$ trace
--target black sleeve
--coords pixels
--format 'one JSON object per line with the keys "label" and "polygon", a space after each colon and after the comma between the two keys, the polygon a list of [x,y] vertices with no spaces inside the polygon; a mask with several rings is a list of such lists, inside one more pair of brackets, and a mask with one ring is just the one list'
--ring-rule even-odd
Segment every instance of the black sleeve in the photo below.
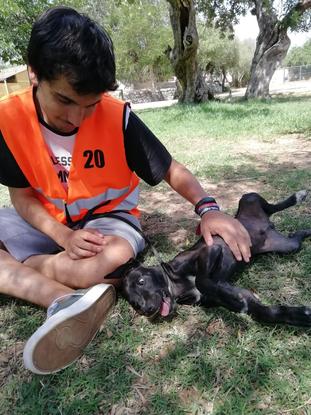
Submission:
{"label": "black sleeve", "polygon": [[133,171],[143,180],[150,185],[154,186],[163,180],[172,162],[172,157],[165,147],[141,120],[132,112],[130,112],[127,126],[125,130],[124,135],[126,157],[129,168]]}
{"label": "black sleeve", "polygon": [[22,188],[29,187],[30,185],[17,163],[7,145],[0,130],[0,184],[10,187]]}

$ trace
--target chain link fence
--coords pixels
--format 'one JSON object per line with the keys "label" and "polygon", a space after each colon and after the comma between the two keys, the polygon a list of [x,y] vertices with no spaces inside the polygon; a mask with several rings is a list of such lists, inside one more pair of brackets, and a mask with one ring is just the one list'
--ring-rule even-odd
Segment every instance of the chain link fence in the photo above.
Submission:
{"label": "chain link fence", "polygon": [[293,81],[310,80],[311,78],[311,65],[303,65],[301,66],[293,66],[289,67],[281,68],[281,71],[283,71],[283,82]]}

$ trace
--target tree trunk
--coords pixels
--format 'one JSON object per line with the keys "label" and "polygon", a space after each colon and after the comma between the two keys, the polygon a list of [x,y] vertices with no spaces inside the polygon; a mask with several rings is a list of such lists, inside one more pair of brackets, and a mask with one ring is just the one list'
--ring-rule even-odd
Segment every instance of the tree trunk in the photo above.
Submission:
{"label": "tree trunk", "polygon": [[227,79],[226,75],[226,71],[223,67],[222,69],[222,77],[221,88],[222,92],[225,92],[225,83]]}
{"label": "tree trunk", "polygon": [[269,97],[269,90],[270,82],[275,71],[282,61],[285,58],[290,45],[290,40],[287,34],[287,29],[281,26],[276,16],[273,12],[267,13],[262,10],[257,10],[260,6],[261,0],[256,2],[256,13],[259,26],[259,34],[257,38],[254,56],[252,62],[250,80],[246,91],[245,98],[265,98]]}
{"label": "tree trunk", "polygon": [[295,29],[299,21],[302,17],[305,11],[311,8],[311,0],[301,0],[292,6],[282,20],[279,20],[273,7],[273,1],[265,0],[254,0],[255,8],[252,13],[256,14],[259,29],[259,33],[256,43],[256,48],[251,67],[251,74],[249,83],[246,91],[245,98],[265,98],[269,97],[269,88],[270,82],[275,71],[282,62],[286,55],[290,45],[290,40],[287,34],[289,28]]}
{"label": "tree trunk", "polygon": [[179,82],[181,89],[181,93],[179,98],[179,102],[187,103],[200,102],[207,100],[209,96],[206,84],[198,68],[197,53],[199,43],[198,34],[196,26],[196,13],[193,0],[167,0],[170,5],[170,17],[174,39],[174,45],[173,50],[169,47],[166,52],[168,55],[173,66],[175,74]]}

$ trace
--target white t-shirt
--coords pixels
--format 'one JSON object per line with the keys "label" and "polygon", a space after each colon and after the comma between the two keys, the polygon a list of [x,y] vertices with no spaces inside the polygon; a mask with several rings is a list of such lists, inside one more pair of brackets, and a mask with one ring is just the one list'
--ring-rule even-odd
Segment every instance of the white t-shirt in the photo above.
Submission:
{"label": "white t-shirt", "polygon": [[[76,133],[71,135],[61,135],[56,133],[52,131],[44,125],[40,123],[41,131],[46,144],[48,149],[49,154],[55,170],[62,185],[67,192],[68,187],[68,183],[67,183],[72,159],[72,155],[75,141],[76,137]],[[127,105],[126,109],[125,124],[125,129],[126,129],[128,122],[130,111],[130,109]]]}
{"label": "white t-shirt", "polygon": [[63,187],[67,192],[68,186],[67,182],[72,159],[72,155],[76,136],[76,134],[70,135],[60,135],[52,131],[40,123],[41,131],[43,136],[54,168]]}

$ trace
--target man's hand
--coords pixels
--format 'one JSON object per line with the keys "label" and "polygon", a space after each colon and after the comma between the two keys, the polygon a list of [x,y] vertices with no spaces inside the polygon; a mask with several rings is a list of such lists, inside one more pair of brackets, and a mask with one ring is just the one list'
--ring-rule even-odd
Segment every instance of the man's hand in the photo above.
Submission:
{"label": "man's hand", "polygon": [[78,259],[95,256],[97,254],[102,251],[105,240],[103,235],[95,229],[89,228],[84,229],[76,230],[71,231],[62,245],[68,255],[72,259]]}
{"label": "man's hand", "polygon": [[211,211],[204,214],[201,220],[201,232],[207,245],[210,246],[213,244],[213,240],[212,235],[220,235],[227,244],[238,261],[244,260],[245,262],[249,262],[251,255],[250,249],[251,245],[250,237],[244,226],[236,219],[228,215],[218,211]]}
{"label": "man's hand", "polygon": [[[207,245],[211,246],[213,243],[212,235],[218,235],[223,238],[230,248],[236,259],[239,261],[243,259],[245,262],[249,262],[251,241],[248,233],[242,224],[232,217],[218,211],[209,211],[203,215],[201,222],[201,231]],[[191,174],[189,170],[173,159],[171,165],[165,177],[166,182],[178,193],[187,200],[194,206],[203,198],[208,196],[196,178]]]}
{"label": "man's hand", "polygon": [[91,257],[102,251],[105,240],[104,236],[96,230],[88,228],[74,231],[58,221],[48,213],[36,196],[35,190],[30,187],[28,188],[9,188],[11,200],[13,205],[20,216],[34,227],[48,236],[56,242],[59,246],[63,247],[71,259],[77,259]]}

